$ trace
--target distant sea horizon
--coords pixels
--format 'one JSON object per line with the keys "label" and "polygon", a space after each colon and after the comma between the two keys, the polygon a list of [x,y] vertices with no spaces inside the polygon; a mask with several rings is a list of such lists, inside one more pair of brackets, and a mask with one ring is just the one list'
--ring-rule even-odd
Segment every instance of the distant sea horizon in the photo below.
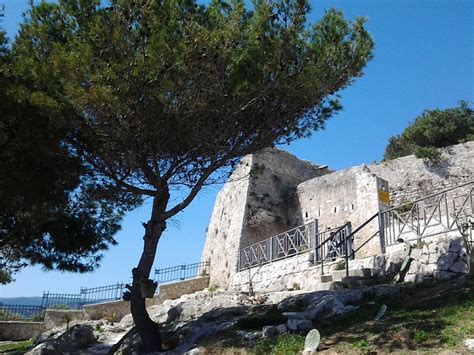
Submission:
{"label": "distant sea horizon", "polygon": [[30,297],[0,297],[0,303],[6,304],[23,305],[41,305],[42,303],[42,296],[34,296]]}

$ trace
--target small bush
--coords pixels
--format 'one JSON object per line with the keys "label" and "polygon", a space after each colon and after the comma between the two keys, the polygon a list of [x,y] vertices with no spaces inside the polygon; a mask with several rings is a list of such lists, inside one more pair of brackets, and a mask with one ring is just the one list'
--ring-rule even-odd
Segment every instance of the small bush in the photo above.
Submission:
{"label": "small bush", "polygon": [[338,261],[335,267],[335,270],[342,271],[340,270],[345,270],[345,261],[341,260],[339,261]]}
{"label": "small bush", "polygon": [[420,344],[426,342],[429,338],[429,336],[427,332],[423,330],[418,330],[413,333],[413,339],[416,343]]}
{"label": "small bush", "polygon": [[118,316],[116,312],[113,312],[108,314],[103,318],[105,319],[111,323],[112,325],[116,322],[118,322],[120,321],[120,317]]}
{"label": "small bush", "polygon": [[48,309],[57,310],[67,310],[71,309],[71,307],[67,305],[63,304],[54,304],[56,305],[49,306]]}
{"label": "small bush", "polygon": [[423,159],[429,163],[432,164],[437,164],[441,162],[441,158],[442,158],[441,154],[436,148],[430,147],[417,147],[415,150],[415,154],[416,158]]}
{"label": "small bush", "polygon": [[36,314],[30,319],[35,322],[40,322],[44,321],[45,316],[45,312],[40,312]]}
{"label": "small bush", "polygon": [[357,353],[362,354],[370,354],[371,350],[370,349],[370,345],[368,341],[364,339],[362,339],[352,344],[352,346]]}
{"label": "small bush", "polygon": [[4,310],[0,310],[0,320],[5,321],[5,320],[8,321],[22,320],[23,319],[20,315]]}
{"label": "small bush", "polygon": [[296,354],[303,350],[304,346],[305,337],[303,336],[290,334],[286,334],[279,337],[272,339],[266,339],[258,341],[252,350],[250,354],[261,355],[279,355]]}
{"label": "small bush", "polygon": [[218,287],[218,286],[214,284],[215,285],[210,285],[208,288],[208,289],[210,292],[214,292],[217,291]]}

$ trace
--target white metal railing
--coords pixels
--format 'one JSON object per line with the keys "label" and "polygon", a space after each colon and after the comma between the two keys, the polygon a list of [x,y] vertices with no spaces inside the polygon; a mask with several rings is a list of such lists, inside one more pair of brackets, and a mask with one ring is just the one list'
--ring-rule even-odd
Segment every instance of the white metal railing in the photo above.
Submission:
{"label": "white metal railing", "polygon": [[397,244],[402,240],[405,241],[420,240],[420,239],[448,233],[454,231],[463,231],[466,225],[464,221],[469,219],[474,215],[473,194],[474,182],[470,182],[460,186],[439,192],[417,200],[380,212],[379,229],[383,234],[383,239],[386,246]]}
{"label": "white metal railing", "polygon": [[[376,237],[379,241],[381,252],[385,254],[385,247],[405,241],[419,240],[425,238],[457,231],[464,235],[472,232],[474,221],[474,206],[473,202],[474,186],[474,181],[436,193],[414,201],[376,213],[352,232],[350,221],[340,227],[318,232],[316,219],[308,223],[239,250],[238,271],[254,267],[310,251],[314,251],[314,263],[320,263],[322,274],[324,261],[345,258],[346,273],[348,274],[348,262],[360,250]],[[378,218],[378,230],[370,235],[355,251],[353,245],[354,235],[365,228]]]}
{"label": "white metal railing", "polygon": [[347,253],[347,250],[352,251],[353,247],[352,239],[346,240],[346,239],[351,233],[351,223],[348,222],[342,226],[326,230],[318,233],[315,237],[315,246],[314,250],[315,254],[314,259],[315,263],[331,260],[344,257]]}
{"label": "white metal railing", "polygon": [[239,250],[239,260],[238,269],[239,271],[290,257],[311,251],[314,251],[314,262],[316,263],[343,257],[346,253],[348,246],[352,249],[352,243],[347,243],[346,238],[350,233],[350,223],[347,223],[340,227],[325,230],[318,233],[317,228],[317,221],[315,220],[251,245]]}
{"label": "white metal railing", "polygon": [[245,248],[239,250],[239,258],[238,271],[252,267],[268,263],[306,252],[314,247],[315,236],[317,229],[317,222],[314,220],[310,222],[251,245]]}

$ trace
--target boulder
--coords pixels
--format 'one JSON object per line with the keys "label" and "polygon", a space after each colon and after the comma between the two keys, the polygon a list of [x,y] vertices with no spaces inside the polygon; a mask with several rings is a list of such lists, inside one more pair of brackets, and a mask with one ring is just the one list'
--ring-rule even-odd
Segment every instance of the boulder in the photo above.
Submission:
{"label": "boulder", "polygon": [[282,324],[280,325],[279,325],[275,327],[278,334],[279,335],[281,335],[287,333],[288,331],[286,324]]}
{"label": "boulder", "polygon": [[445,270],[443,271],[449,270],[452,265],[458,260],[458,254],[453,252],[448,252],[443,254],[439,257],[439,258],[437,262],[438,268],[440,270]]}
{"label": "boulder", "polygon": [[474,350],[474,339],[466,339],[464,343],[465,346],[468,350],[469,351],[473,352]]}
{"label": "boulder", "polygon": [[96,338],[92,325],[85,323],[87,324],[76,325],[58,337],[48,340],[37,346],[27,353],[30,355],[52,355],[69,353],[73,353],[88,346],[96,342]]}
{"label": "boulder", "polygon": [[254,331],[255,332],[239,331],[238,330],[237,334],[247,340],[253,340],[262,337],[262,332]]}
{"label": "boulder", "polygon": [[303,319],[289,319],[286,324],[287,327],[289,331],[294,332],[306,332],[312,329],[313,329],[313,322],[309,320]]}
{"label": "boulder", "polygon": [[275,326],[264,326],[262,329],[262,337],[265,338],[271,338],[277,335],[277,330]]}
{"label": "boulder", "polygon": [[463,240],[461,239],[456,239],[452,240],[449,247],[449,251],[457,254],[464,246]]}
{"label": "boulder", "polygon": [[465,274],[469,273],[469,265],[465,262],[461,260],[456,262],[450,267],[450,271],[452,272]]}
{"label": "boulder", "polygon": [[28,355],[62,355],[63,353],[56,347],[52,344],[50,343],[44,342],[33,348],[33,349],[26,353]]}

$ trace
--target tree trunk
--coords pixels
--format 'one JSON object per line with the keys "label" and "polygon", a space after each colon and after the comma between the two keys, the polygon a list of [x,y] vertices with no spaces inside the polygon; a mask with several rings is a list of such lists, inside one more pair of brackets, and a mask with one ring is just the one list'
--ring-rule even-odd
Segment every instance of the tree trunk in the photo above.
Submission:
{"label": "tree trunk", "polygon": [[164,194],[165,196],[158,196],[154,198],[151,218],[145,226],[144,245],[143,251],[137,267],[132,270],[133,280],[131,294],[131,311],[134,322],[142,342],[142,351],[147,352],[162,351],[162,341],[158,324],[151,320],[146,309],[145,299],[142,295],[140,287],[140,283],[148,279],[152,268],[156,253],[158,242],[163,232],[166,228],[166,223],[164,219],[159,217],[164,213],[169,198],[169,194]]}

